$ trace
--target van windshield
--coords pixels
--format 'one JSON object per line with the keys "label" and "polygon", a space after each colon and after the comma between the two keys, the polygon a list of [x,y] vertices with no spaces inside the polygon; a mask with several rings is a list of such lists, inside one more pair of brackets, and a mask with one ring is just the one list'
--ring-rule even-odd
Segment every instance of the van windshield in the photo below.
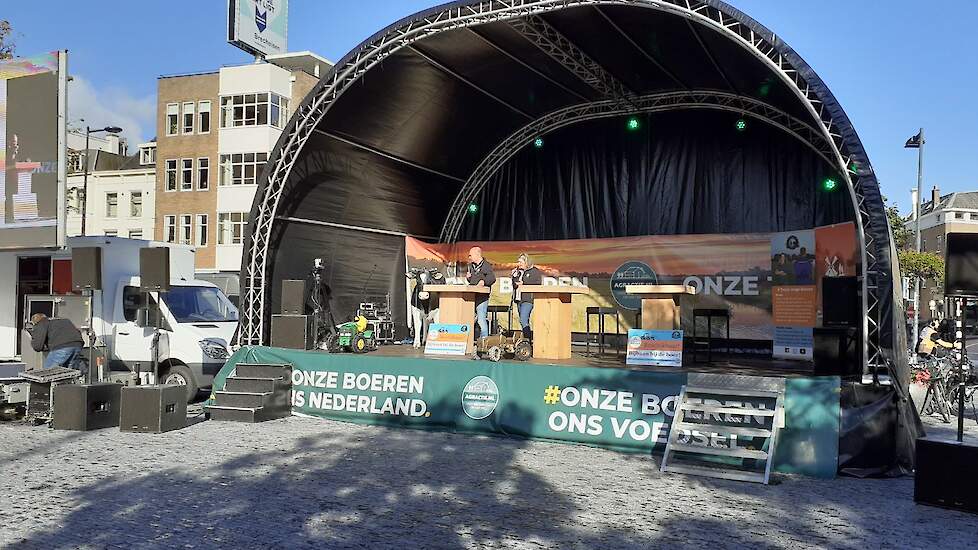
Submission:
{"label": "van windshield", "polygon": [[182,323],[238,321],[237,311],[228,299],[219,289],[211,287],[179,286],[173,286],[168,292],[162,293],[163,301],[177,322]]}

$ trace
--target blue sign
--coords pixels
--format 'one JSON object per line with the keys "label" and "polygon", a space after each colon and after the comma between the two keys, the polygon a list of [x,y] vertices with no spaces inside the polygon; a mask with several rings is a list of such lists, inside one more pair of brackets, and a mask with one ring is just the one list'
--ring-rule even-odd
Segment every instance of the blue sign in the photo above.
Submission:
{"label": "blue sign", "polygon": [[638,261],[628,261],[619,266],[612,275],[610,281],[611,292],[613,297],[620,307],[629,310],[637,311],[641,309],[641,296],[627,293],[625,286],[630,285],[653,285],[658,284],[657,274],[649,264]]}
{"label": "blue sign", "polygon": [[683,330],[654,330],[630,329],[628,333],[628,341],[626,357],[626,365],[634,365],[681,367],[683,351]]}
{"label": "blue sign", "polygon": [[813,360],[813,355],[814,342],[813,335],[813,329],[809,327],[779,327],[774,327],[773,355],[775,358],[796,359]]}

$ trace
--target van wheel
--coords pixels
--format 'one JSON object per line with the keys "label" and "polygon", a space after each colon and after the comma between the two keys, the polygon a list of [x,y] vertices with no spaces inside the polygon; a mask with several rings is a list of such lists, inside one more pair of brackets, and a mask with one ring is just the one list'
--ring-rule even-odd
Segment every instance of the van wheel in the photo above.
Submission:
{"label": "van wheel", "polygon": [[171,365],[165,373],[161,377],[161,383],[164,385],[182,385],[187,387],[187,402],[189,403],[193,401],[197,394],[198,388],[194,380],[192,373],[189,368],[183,365]]}

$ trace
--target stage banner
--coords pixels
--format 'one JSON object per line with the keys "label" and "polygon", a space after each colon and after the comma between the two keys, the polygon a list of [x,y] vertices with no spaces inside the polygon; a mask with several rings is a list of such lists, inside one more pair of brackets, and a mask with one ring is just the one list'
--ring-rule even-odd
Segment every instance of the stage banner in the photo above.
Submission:
{"label": "stage banner", "polygon": [[[662,453],[686,376],[683,372],[658,372],[521,363],[323,353],[247,346],[236,352],[215,379],[213,389],[220,390],[238,362],[285,364],[292,365],[292,414],[368,424],[475,433],[491,433],[577,443],[630,452]],[[839,415],[838,377],[798,380],[807,383],[795,392],[789,379],[786,408],[789,429],[783,432],[782,441],[796,441],[793,445],[779,444],[780,470],[832,477],[836,471]],[[734,439],[722,445],[738,444]]]}
{"label": "stage banner", "polygon": [[425,355],[442,355],[449,356],[453,355],[458,356],[465,355],[466,349],[468,342],[472,337],[466,325],[438,324],[432,324],[429,328],[424,350]]}
{"label": "stage banner", "polygon": [[683,331],[673,330],[652,330],[630,329],[628,335],[626,358],[626,365],[633,365],[681,367],[683,351]]}
{"label": "stage banner", "polygon": [[811,360],[814,346],[813,331],[818,321],[818,292],[816,284],[816,232],[812,230],[772,234],[770,241],[772,284],[772,306],[774,330],[773,347],[773,356],[777,358]]}

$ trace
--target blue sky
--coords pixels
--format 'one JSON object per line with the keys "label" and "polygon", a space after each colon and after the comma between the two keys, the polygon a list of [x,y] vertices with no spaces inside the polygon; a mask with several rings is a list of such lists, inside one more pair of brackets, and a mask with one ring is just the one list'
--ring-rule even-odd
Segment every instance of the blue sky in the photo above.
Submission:
{"label": "blue sky", "polygon": [[[909,191],[916,183],[916,153],[901,146],[922,125],[926,130],[928,142],[925,152],[925,194],[935,183],[945,192],[978,189],[978,106],[978,43],[971,25],[978,17],[978,2],[971,0],[924,2],[917,0],[731,0],[733,4],[773,30],[793,46],[826,81],[855,124],[883,186],[883,192],[906,211],[910,206]],[[70,84],[70,116],[98,124],[116,124],[126,127],[132,140],[152,138],[157,76],[198,71],[251,61],[248,55],[225,43],[226,0],[169,0],[162,2],[139,0],[34,0],[30,2],[5,2],[1,17],[9,19],[17,35],[18,54],[23,55],[61,48],[70,49],[69,68],[76,80]],[[290,0],[289,48],[293,51],[310,50],[335,61],[374,32],[404,16],[434,5],[438,0]]]}

